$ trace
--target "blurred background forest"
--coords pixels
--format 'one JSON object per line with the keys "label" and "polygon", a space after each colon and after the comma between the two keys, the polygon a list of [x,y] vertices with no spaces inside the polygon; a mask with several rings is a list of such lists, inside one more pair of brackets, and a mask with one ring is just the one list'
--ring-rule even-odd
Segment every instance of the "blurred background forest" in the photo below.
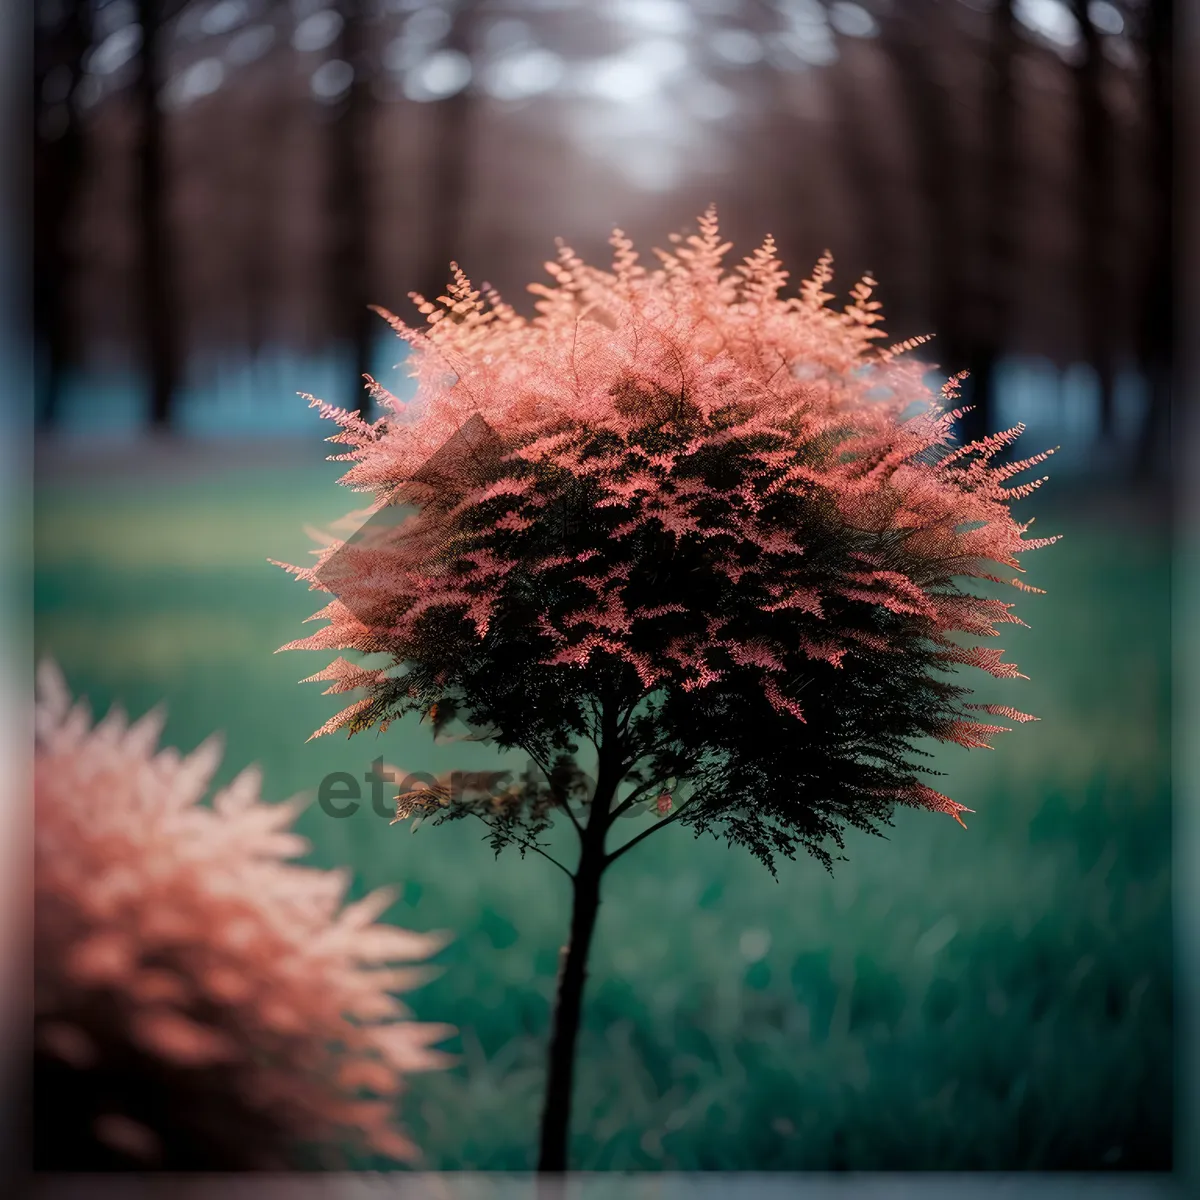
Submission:
{"label": "blurred background forest", "polygon": [[[303,741],[335,708],[296,680],[326,664],[272,656],[316,605],[263,560],[303,561],[306,524],[321,526],[354,507],[300,391],[355,408],[364,370],[403,395],[402,346],[367,305],[414,317],[407,293],[439,294],[453,259],[522,310],[558,235],[594,261],[618,224],[646,254],[714,202],[739,256],[772,232],[795,282],[830,248],[840,292],[871,270],[894,337],[936,333],[922,352],[943,374],[969,368],[967,435],[1025,422],[1024,454],[1061,444],[1048,485],[1019,510],[1066,540],[1029,558],[1029,581],[1049,594],[1025,600],[1011,655],[1033,679],[988,685],[986,698],[1040,715],[991,754],[938,751],[945,789],[977,811],[968,834],[943,818],[901,813],[889,840],[853,838],[833,881],[813,863],[788,864],[777,885],[744,855],[669,832],[614,870],[602,913],[581,1046],[575,1161],[590,1169],[1167,1169],[1172,1159],[1169,541],[1163,501],[1172,361],[1172,0],[36,0],[35,230],[37,377],[36,641],[96,707],[168,705],[166,741],[188,750],[217,728],[227,733],[226,777],[255,760],[280,800],[344,769],[361,778],[380,752],[407,771],[487,763],[402,722],[384,741]],[[412,998],[419,1017],[458,1025],[460,1066],[416,1081],[403,1116],[434,1168],[523,1169],[532,1164],[551,990],[566,919],[562,882],[533,862],[499,860],[462,825],[403,835],[365,807],[350,819],[304,814],[315,863],[351,867],[358,889],[398,882],[400,925],[453,932],[440,977]]]}
{"label": "blurred background forest", "polygon": [[146,423],[182,430],[295,432],[304,410],[291,399],[298,387],[355,407],[359,374],[392,366],[397,345],[367,304],[410,315],[407,292],[440,293],[452,258],[516,302],[560,235],[586,256],[603,254],[606,232],[618,224],[647,250],[716,201],[728,234],[747,252],[769,230],[795,274],[805,274],[823,249],[833,249],[843,284],[872,270],[896,336],[936,331],[932,356],[947,370],[971,370],[972,433],[1017,420],[1068,445],[1078,467],[1127,460],[1146,473],[1163,459],[1170,347],[1171,117],[1169,68],[1170,0],[609,0],[38,0],[36,322],[41,420],[65,429],[128,431]]}

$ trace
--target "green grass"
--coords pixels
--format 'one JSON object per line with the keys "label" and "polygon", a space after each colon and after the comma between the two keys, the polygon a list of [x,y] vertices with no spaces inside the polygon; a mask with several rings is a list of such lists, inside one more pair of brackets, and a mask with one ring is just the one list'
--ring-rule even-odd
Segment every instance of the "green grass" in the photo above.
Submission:
{"label": "green grass", "polygon": [[[1032,681],[977,681],[988,697],[1041,715],[987,752],[939,754],[943,790],[977,810],[967,833],[946,817],[902,811],[887,840],[853,836],[833,879],[811,861],[783,864],[777,884],[750,857],[674,827],[649,840],[607,876],[581,1041],[572,1158],[583,1169],[1166,1169],[1171,1164],[1172,1064],[1170,873],[1168,544],[1164,529],[1111,524],[1038,506],[1039,525],[1069,534],[1060,545],[1029,558],[1029,580],[1049,591],[1019,608],[1032,627],[1004,640]],[[377,755],[408,770],[486,764],[487,749],[432,745],[425,730],[402,724],[385,735],[304,743],[337,702],[296,681],[326,664],[329,654],[272,654],[319,604],[265,558],[301,561],[309,544],[300,526],[330,521],[354,504],[330,465],[168,483],[160,479],[43,483],[37,496],[36,649],[53,655],[98,711],[118,699],[134,714],[162,700],[170,710],[164,739],[187,750],[217,728],[227,735],[226,779],[251,760],[264,765],[269,797],[313,790],[334,769],[362,776]],[[551,990],[567,917],[567,882],[545,861],[493,856],[466,823],[409,834],[369,809],[336,821],[313,805],[300,820],[317,864],[352,866],[358,891],[393,882],[401,894],[389,917],[408,927],[452,932],[440,976],[410,998],[417,1016],[458,1025],[456,1069],[415,1079],[401,1111],[435,1169],[525,1169],[533,1164]]]}

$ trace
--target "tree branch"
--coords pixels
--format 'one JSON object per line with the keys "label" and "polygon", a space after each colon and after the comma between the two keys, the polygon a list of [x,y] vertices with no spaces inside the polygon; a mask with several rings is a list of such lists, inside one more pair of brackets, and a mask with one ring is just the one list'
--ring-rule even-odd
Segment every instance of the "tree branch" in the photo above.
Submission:
{"label": "tree branch", "polygon": [[610,813],[611,818],[615,819],[631,808],[637,801],[639,797],[649,791],[660,782],[656,779],[652,779],[637,788]]}
{"label": "tree branch", "polygon": [[631,757],[626,757],[623,764],[625,771],[629,771],[638,763],[670,745],[673,739],[669,732],[656,738],[648,744],[636,747]]}
{"label": "tree branch", "polygon": [[580,838],[582,839],[583,835],[583,828],[578,819],[570,809],[568,802],[563,800],[561,807],[568,817]]}
{"label": "tree branch", "polygon": [[654,688],[648,688],[639,694],[630,704],[628,709],[620,720],[618,728],[620,733],[623,734],[627,731],[629,724],[638,706],[645,698],[653,693]]}
{"label": "tree branch", "polygon": [[[545,776],[549,786],[551,778],[551,772],[547,766],[528,746],[521,744],[520,748],[526,752]],[[565,798],[561,806],[582,840],[583,829],[578,820],[571,811]]]}
{"label": "tree branch", "polygon": [[607,855],[605,859],[605,868],[609,866],[629,850],[653,833],[676,821],[694,801],[689,799],[670,815],[652,825],[613,852]]}
{"label": "tree branch", "polygon": [[595,697],[589,694],[586,698],[588,706],[591,711],[591,728],[589,739],[599,754],[602,737],[602,717],[600,707]]}
{"label": "tree branch", "polygon": [[534,843],[517,835],[505,833],[499,830],[478,812],[472,813],[491,831],[509,839],[518,844],[537,853],[557,867],[574,882],[576,876],[568,868],[552,856],[547,853]]}

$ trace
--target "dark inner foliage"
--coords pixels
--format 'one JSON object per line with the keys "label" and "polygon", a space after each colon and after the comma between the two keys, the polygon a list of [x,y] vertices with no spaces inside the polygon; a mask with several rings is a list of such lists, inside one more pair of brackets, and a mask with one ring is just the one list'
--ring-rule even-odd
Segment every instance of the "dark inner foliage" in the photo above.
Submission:
{"label": "dark inner foliage", "polygon": [[[510,565],[485,635],[478,636],[462,607],[432,606],[417,621],[417,635],[388,648],[405,673],[380,686],[353,726],[383,725],[409,711],[432,716],[435,727],[457,717],[502,748],[523,748],[552,776],[551,786],[525,779],[500,804],[486,797],[441,808],[438,817],[451,820],[476,808],[500,829],[495,845],[538,836],[579,777],[574,757],[579,738],[591,739],[644,798],[673,779],[691,795],[679,821],[744,846],[774,872],[774,858],[804,849],[829,867],[847,826],[878,833],[888,825],[898,792],[918,779],[919,739],[935,736],[956,716],[966,690],[943,680],[945,643],[926,617],[839,596],[835,590],[871,556],[874,565],[904,573],[928,594],[956,592],[948,564],[909,552],[904,531],[853,528],[821,486],[793,481],[771,490],[782,473],[762,460],[779,439],[741,435],[681,457],[670,475],[649,464],[649,456],[685,446],[694,433],[693,416],[678,402],[650,404],[650,423],[624,441],[610,431],[563,430],[582,464],[601,460],[607,472],[656,472],[657,489],[696,488],[694,511],[703,534],[674,532],[653,515],[655,489],[635,493],[626,504],[597,506],[587,473],[477,453],[453,490],[444,471],[422,499],[410,489],[403,498],[418,505],[423,529],[441,525],[443,569],[462,576],[467,591],[481,550]],[[556,645],[538,622],[539,613],[557,630],[573,628],[608,588],[617,588],[633,621],[620,635],[628,647],[679,681],[646,687],[634,665],[601,648],[593,651],[587,665],[545,665]],[[803,720],[778,710],[763,695],[763,673],[732,648],[708,660],[720,680],[689,688],[665,648],[703,638],[713,621],[733,647],[766,646],[786,669],[774,675],[784,696],[802,706]],[[514,477],[533,484],[521,495],[505,494],[455,509],[467,487]],[[762,571],[766,551],[739,532],[753,512],[756,529],[785,533],[797,549],[772,554],[771,570]],[[775,599],[799,587],[820,595],[820,608],[772,607],[766,581],[778,581]],[[835,663],[820,655],[832,631],[855,648]],[[731,579],[730,562],[755,571]],[[645,621],[636,614],[678,605]],[[601,732],[605,713],[613,723],[607,739]],[[513,515],[530,523],[513,529]]]}

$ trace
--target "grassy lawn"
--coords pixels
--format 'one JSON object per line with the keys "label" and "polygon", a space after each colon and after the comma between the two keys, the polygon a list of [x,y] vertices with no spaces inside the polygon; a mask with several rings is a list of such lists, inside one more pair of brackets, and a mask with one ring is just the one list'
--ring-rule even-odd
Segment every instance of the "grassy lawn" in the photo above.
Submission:
{"label": "grassy lawn", "polygon": [[[1038,528],[1069,536],[1028,559],[1028,579],[1049,594],[1025,598],[1019,610],[1033,628],[1008,634],[1004,644],[1032,681],[975,681],[987,697],[1042,716],[987,751],[940,753],[941,789],[977,810],[967,833],[946,817],[901,811],[887,840],[853,836],[834,878],[808,860],[783,865],[776,883],[749,856],[671,827],[628,856],[608,875],[589,987],[577,1090],[574,1161],[586,1169],[1165,1169],[1171,1164],[1172,1064],[1170,877],[1168,540],[1165,529],[1037,504]],[[329,521],[355,505],[330,463],[304,467],[44,480],[37,491],[36,649],[52,654],[99,714],[117,699],[134,715],[163,700],[170,711],[164,740],[187,750],[218,729],[228,744],[222,782],[251,760],[264,765],[267,795],[284,800],[338,769],[361,777],[377,755],[406,769],[436,770],[492,762],[486,747],[433,746],[425,729],[401,724],[383,737],[304,741],[334,710],[335,698],[296,684],[333,656],[271,653],[296,636],[320,601],[265,560],[302,561],[310,544],[301,526]],[[542,860],[493,855],[466,822],[411,835],[370,810],[336,821],[312,805],[300,821],[317,864],[351,866],[357,891],[393,882],[401,895],[389,916],[408,927],[452,932],[439,977],[410,998],[418,1016],[458,1025],[456,1069],[415,1079],[402,1111],[433,1169],[528,1169],[533,1163],[550,997],[567,917],[567,881]]]}

